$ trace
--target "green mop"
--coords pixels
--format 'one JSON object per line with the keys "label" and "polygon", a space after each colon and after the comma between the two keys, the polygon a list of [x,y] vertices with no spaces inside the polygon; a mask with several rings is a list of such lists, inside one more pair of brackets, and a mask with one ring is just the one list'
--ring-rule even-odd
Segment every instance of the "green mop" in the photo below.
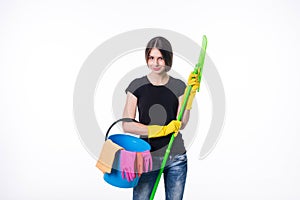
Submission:
{"label": "green mop", "polygon": [[[175,133],[172,134],[172,135],[163,159],[160,170],[153,189],[150,198],[150,200],[153,200],[158,186],[159,182],[165,166],[170,153],[171,147],[172,149],[173,142],[175,138]],[[202,72],[204,62],[206,51],[207,43],[207,39],[205,35],[204,34],[202,42],[202,46],[198,62],[195,67],[193,72],[194,74],[198,74],[198,78],[199,82],[201,82]],[[177,118],[177,120],[181,121],[182,119],[183,113],[184,113],[187,102],[192,88],[192,86],[186,86],[188,87],[187,94],[184,99],[183,103],[181,107],[180,112]],[[198,93],[200,88],[200,86],[198,89]]]}

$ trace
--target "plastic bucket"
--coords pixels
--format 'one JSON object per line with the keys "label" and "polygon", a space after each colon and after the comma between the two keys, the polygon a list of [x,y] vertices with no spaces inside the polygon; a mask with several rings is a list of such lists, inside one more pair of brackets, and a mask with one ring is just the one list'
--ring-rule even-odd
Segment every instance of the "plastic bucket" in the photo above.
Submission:
{"label": "plastic bucket", "polygon": [[[111,135],[109,138],[108,136],[111,129],[115,124],[122,121],[125,122],[138,122],[134,119],[128,118],[123,118],[116,121],[111,125],[107,131],[105,138],[105,140],[109,139],[113,141],[115,143],[124,148],[125,150],[135,152],[143,152],[151,149],[151,147],[148,143],[141,139],[130,135],[126,135],[125,133]],[[130,181],[127,181],[127,179],[123,179],[121,174],[120,165],[119,152],[117,152],[115,156],[114,162],[112,168],[111,173],[105,173],[104,176],[104,180],[108,183],[114,186],[121,188],[131,188],[136,186],[138,182],[139,178],[137,175],[134,180]]]}
{"label": "plastic bucket", "polygon": [[[119,134],[111,135],[108,139],[112,140],[112,141],[120,146],[122,146],[125,150],[135,152],[143,152],[151,149],[150,145],[148,143],[141,139],[130,135],[126,135],[123,133],[124,134]],[[113,166],[111,173],[105,173],[104,176],[104,180],[108,183],[114,186],[121,188],[131,188],[136,186],[138,182],[139,178],[137,174],[135,179],[131,181],[127,181],[127,179],[123,179],[121,173],[120,168],[120,164],[119,153],[115,154],[115,158]]]}

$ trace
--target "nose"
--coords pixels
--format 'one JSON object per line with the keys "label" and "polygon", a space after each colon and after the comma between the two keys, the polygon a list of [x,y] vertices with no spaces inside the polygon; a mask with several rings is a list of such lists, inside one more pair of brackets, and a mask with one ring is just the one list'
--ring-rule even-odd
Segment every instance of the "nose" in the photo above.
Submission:
{"label": "nose", "polygon": [[155,57],[153,60],[153,64],[156,65],[158,65],[158,61]]}

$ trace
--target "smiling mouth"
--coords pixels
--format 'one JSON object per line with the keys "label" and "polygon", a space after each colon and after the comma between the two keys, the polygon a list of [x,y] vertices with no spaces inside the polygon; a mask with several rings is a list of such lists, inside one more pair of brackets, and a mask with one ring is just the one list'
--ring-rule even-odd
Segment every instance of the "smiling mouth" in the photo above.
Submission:
{"label": "smiling mouth", "polygon": [[161,67],[159,66],[157,67],[153,67],[153,70],[157,71],[161,69]]}

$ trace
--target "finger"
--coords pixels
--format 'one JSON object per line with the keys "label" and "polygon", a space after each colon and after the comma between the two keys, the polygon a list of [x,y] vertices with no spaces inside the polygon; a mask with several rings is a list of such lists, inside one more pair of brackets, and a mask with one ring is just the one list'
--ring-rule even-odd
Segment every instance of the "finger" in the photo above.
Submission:
{"label": "finger", "polygon": [[192,86],[192,90],[197,90],[200,86],[200,84],[198,83]]}
{"label": "finger", "polygon": [[123,170],[122,169],[121,174],[122,178],[125,179],[125,171]]}
{"label": "finger", "polygon": [[130,181],[133,181],[135,177],[135,173],[131,172],[130,173]]}
{"label": "finger", "polygon": [[135,173],[132,171],[131,170],[130,177],[131,181],[134,180],[135,176]]}
{"label": "finger", "polygon": [[128,181],[132,181],[133,180],[132,175],[132,173],[130,172],[128,172]]}
{"label": "finger", "polygon": [[149,156],[149,170],[152,171],[152,166],[153,168],[152,163],[152,158],[153,157]]}
{"label": "finger", "polygon": [[147,158],[145,161],[144,169],[145,167],[144,171],[147,172],[148,172],[148,166],[149,164]]}
{"label": "finger", "polygon": [[197,79],[193,79],[195,78],[188,80],[188,85],[190,85],[192,83],[197,82]]}
{"label": "finger", "polygon": [[127,175],[127,180],[128,182],[131,181],[130,173],[128,171],[126,175]]}
{"label": "finger", "polygon": [[127,181],[130,181],[129,178],[128,170],[127,172],[126,170],[125,177]]}
{"label": "finger", "polygon": [[138,177],[140,177],[143,172],[143,166],[140,164],[138,167]]}
{"label": "finger", "polygon": [[193,86],[199,84],[199,82],[195,80],[192,80],[188,82],[188,86]]}
{"label": "finger", "polygon": [[191,73],[189,76],[189,79],[192,79],[197,78],[198,74]]}

